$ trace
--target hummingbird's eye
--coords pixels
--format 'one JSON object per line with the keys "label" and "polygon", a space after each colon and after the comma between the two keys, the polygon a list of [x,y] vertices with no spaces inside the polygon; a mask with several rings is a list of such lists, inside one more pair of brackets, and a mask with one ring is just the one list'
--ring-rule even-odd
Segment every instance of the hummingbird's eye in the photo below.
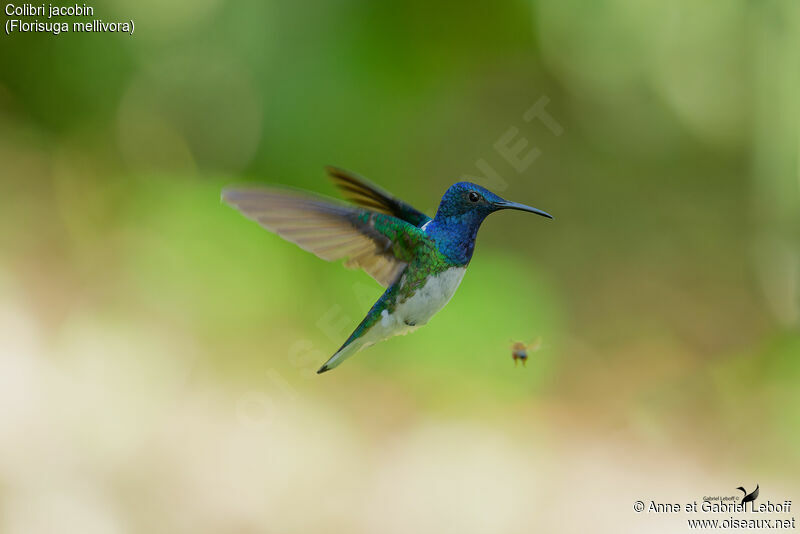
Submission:
{"label": "hummingbird's eye", "polygon": [[475,191],[471,191],[468,196],[469,200],[474,203],[479,201],[480,199],[480,195],[476,192]]}

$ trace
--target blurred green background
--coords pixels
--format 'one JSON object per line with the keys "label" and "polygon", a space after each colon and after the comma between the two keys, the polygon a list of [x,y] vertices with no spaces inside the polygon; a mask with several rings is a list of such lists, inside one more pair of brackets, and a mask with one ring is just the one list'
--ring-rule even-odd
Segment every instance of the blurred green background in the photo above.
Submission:
{"label": "blurred green background", "polygon": [[[91,3],[103,21],[135,20],[135,34],[11,34],[0,39],[0,532],[489,532],[684,531],[684,517],[636,515],[630,508],[634,499],[685,502],[760,484],[763,500],[800,499],[800,103],[800,4],[791,0],[437,2],[140,1]],[[515,213],[496,214],[483,226],[470,270],[452,302],[422,330],[372,347],[324,377],[312,374],[342,343],[382,290],[367,274],[330,265],[263,230],[218,201],[221,187],[233,183],[279,183],[336,195],[321,169],[328,164],[355,170],[432,215],[444,190],[458,179],[481,177],[487,165],[497,174],[487,184],[505,197],[554,213],[554,222]],[[528,167],[516,170],[494,145],[507,133],[541,153]],[[512,364],[510,342],[543,340],[525,368]],[[560,129],[523,114],[540,101]]]}

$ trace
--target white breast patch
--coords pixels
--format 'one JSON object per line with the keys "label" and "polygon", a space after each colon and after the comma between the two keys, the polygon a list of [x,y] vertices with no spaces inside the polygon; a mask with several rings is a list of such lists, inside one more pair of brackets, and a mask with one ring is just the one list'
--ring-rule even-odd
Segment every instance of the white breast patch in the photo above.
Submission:
{"label": "white breast patch", "polygon": [[380,320],[365,336],[365,341],[370,344],[392,336],[406,334],[427,323],[429,319],[449,302],[459,285],[465,273],[465,267],[455,267],[429,278],[424,286],[404,302],[398,304],[394,312],[390,314],[387,310],[382,311]]}

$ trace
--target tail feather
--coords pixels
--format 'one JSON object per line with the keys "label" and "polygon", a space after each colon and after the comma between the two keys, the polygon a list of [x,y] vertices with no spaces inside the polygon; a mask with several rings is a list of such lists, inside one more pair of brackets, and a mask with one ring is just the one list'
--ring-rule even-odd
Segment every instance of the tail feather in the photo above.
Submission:
{"label": "tail feather", "polygon": [[382,314],[386,312],[387,301],[390,301],[396,297],[399,287],[399,283],[393,283],[376,302],[360,323],[340,348],[317,372],[317,374],[323,373],[339,365],[346,359],[360,351],[362,349],[388,337],[386,331],[378,332],[372,330],[375,326]]}
{"label": "tail feather", "polygon": [[318,375],[334,368],[341,364],[346,359],[361,350],[365,345],[364,341],[361,338],[353,340],[349,340],[332,356],[329,359],[317,372]]}

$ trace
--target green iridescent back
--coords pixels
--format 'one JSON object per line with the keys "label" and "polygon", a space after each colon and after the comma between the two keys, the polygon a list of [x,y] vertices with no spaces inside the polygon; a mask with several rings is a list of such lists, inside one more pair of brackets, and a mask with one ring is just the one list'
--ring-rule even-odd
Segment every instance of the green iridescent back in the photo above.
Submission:
{"label": "green iridescent back", "polygon": [[404,302],[424,286],[429,277],[446,271],[460,265],[450,260],[440,252],[436,244],[423,230],[391,216],[381,216],[369,211],[365,211],[359,215],[360,222],[370,224],[378,231],[390,238],[392,242],[392,252],[400,259],[408,264],[395,283],[390,286],[373,306],[365,318],[343,345],[347,345],[351,340],[359,337],[379,320],[384,309],[391,315],[399,304]]}

